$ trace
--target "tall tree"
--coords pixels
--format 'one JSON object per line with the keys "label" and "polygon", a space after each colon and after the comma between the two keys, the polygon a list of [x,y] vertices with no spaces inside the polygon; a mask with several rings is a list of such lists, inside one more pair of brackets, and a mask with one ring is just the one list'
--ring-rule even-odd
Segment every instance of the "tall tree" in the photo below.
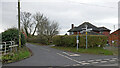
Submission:
{"label": "tall tree", "polygon": [[43,16],[44,15],[39,12],[37,12],[37,13],[33,15],[33,18],[35,26],[32,36],[34,36],[35,32],[37,31],[38,25],[42,22]]}
{"label": "tall tree", "polygon": [[38,24],[39,28],[38,26],[37,30],[38,28],[37,33],[39,35],[45,36],[50,43],[50,39],[51,40],[53,39],[51,38],[59,33],[59,27],[58,23],[53,21],[53,22],[48,21],[47,17],[46,19],[45,17],[39,25]]}
{"label": "tall tree", "polygon": [[32,19],[31,21],[32,17],[32,14],[29,12],[21,12],[21,22],[24,29],[28,37],[30,33],[31,35],[32,29],[32,27],[33,23],[31,23]]}

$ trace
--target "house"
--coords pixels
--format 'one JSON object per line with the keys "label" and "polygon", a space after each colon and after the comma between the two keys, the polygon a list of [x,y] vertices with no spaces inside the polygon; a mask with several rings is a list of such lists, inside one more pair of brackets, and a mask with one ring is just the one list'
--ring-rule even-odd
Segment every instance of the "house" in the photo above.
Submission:
{"label": "house", "polygon": [[75,28],[73,23],[70,30],[68,30],[70,36],[71,35],[84,34],[86,33],[81,31],[85,30],[82,28],[86,28],[86,24],[88,29],[93,29],[87,33],[89,34],[87,35],[104,35],[109,36],[111,30],[110,30],[105,27],[98,27],[88,22],[85,22],[83,23],[77,27],[76,26]]}
{"label": "house", "polygon": [[119,29],[115,31],[109,35],[109,44],[112,46],[118,46],[120,43],[120,27]]}

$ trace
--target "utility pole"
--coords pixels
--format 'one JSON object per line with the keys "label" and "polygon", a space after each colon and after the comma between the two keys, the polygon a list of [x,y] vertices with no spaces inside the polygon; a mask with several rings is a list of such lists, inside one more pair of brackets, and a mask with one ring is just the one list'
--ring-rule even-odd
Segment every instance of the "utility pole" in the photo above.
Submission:
{"label": "utility pole", "polygon": [[19,47],[21,47],[21,38],[20,25],[20,0],[18,0],[18,26],[19,38]]}

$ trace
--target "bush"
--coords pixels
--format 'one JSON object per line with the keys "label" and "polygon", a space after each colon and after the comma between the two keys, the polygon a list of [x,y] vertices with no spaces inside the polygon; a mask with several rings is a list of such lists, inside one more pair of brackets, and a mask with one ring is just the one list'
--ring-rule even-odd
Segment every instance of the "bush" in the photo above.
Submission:
{"label": "bush", "polygon": [[34,43],[45,44],[45,45],[48,44],[48,41],[46,37],[44,36],[39,36],[41,35],[37,36],[34,36],[27,39],[27,42]]}
{"label": "bush", "polygon": [[[58,35],[60,36],[54,36],[53,39],[53,44],[55,44],[57,46],[61,46],[74,47],[76,46],[76,35],[72,35],[68,36],[67,35],[63,36]],[[92,35],[88,35],[87,40],[88,38],[88,43],[87,41],[89,49],[91,47],[98,47],[96,46],[101,45],[101,47],[105,46],[107,43],[107,37],[102,35],[97,36],[96,34],[96,36]],[[82,36],[79,36],[78,40],[79,38],[79,47],[81,47],[85,48],[86,46],[86,36],[84,35],[80,35]]]}
{"label": "bush", "polygon": [[[11,28],[3,32],[2,33],[2,40],[3,42],[10,41],[15,41],[15,42],[17,45],[19,41],[17,40],[19,40],[18,29],[14,28]],[[21,33],[21,43],[23,46],[26,42],[26,41],[25,37],[23,33]]]}

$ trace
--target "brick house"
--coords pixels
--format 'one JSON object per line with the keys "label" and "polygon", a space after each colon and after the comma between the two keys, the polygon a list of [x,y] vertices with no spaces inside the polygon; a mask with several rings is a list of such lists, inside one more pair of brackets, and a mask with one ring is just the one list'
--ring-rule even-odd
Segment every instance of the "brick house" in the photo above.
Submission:
{"label": "brick house", "polygon": [[109,39],[109,44],[112,46],[116,46],[120,45],[120,27],[119,29],[110,34]]}
{"label": "brick house", "polygon": [[73,23],[70,30],[68,30],[70,36],[71,35],[77,35],[77,33],[81,34],[85,34],[85,32],[80,32],[84,30],[83,27],[84,29],[86,24],[87,25],[89,30],[91,28],[92,29],[89,33],[88,31],[88,35],[104,35],[109,36],[111,30],[110,30],[105,27],[98,27],[88,22],[85,22],[83,23],[77,27],[76,26],[75,28]]}

